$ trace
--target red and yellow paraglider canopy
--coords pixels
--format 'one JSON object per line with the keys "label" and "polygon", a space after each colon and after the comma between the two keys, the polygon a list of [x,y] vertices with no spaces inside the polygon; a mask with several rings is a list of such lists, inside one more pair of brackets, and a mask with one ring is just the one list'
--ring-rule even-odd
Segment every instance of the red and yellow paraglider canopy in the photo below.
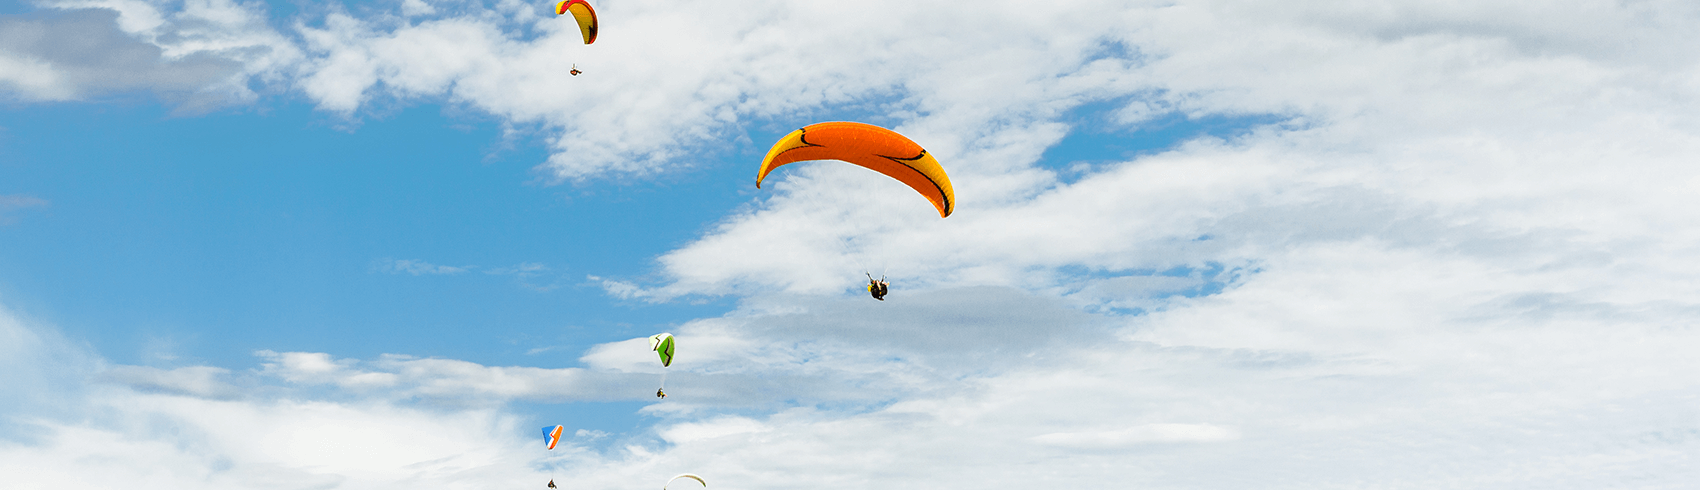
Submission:
{"label": "red and yellow paraglider canopy", "polygon": [[564,15],[570,12],[578,23],[585,44],[592,44],[596,39],[598,31],[598,25],[594,9],[584,0],[564,0],[559,2],[556,8],[557,15]]}

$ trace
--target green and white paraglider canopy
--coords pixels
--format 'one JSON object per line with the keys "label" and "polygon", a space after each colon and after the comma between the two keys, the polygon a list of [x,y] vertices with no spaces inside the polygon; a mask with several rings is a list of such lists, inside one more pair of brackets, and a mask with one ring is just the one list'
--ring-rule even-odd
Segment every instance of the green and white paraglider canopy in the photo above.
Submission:
{"label": "green and white paraglider canopy", "polygon": [[669,367],[673,359],[675,351],[674,336],[669,333],[663,333],[654,335],[649,338],[653,351],[656,351],[662,363],[663,367]]}

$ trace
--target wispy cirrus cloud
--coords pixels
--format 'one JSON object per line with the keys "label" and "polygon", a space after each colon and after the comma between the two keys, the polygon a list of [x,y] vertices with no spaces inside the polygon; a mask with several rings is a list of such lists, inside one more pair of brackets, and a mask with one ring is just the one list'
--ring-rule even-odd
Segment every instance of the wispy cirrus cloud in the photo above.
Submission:
{"label": "wispy cirrus cloud", "polygon": [[102,371],[95,377],[95,381],[126,386],[145,392],[154,392],[214,399],[225,399],[239,397],[241,389],[230,382],[230,370],[211,366],[193,366],[170,369],[165,369],[147,366],[137,366],[119,365]]}
{"label": "wispy cirrus cloud", "polygon": [[545,292],[560,288],[559,278],[552,280],[539,280],[539,278],[549,278],[553,269],[546,264],[537,262],[523,262],[509,266],[490,267],[475,265],[447,266],[416,259],[403,259],[384,258],[375,261],[371,267],[373,271],[389,274],[419,276],[452,276],[477,271],[490,276],[511,276],[519,286],[535,291]]}
{"label": "wispy cirrus cloud", "polygon": [[549,369],[519,366],[486,366],[465,361],[389,354],[374,360],[337,359],[326,353],[260,351],[255,354],[265,360],[258,374],[297,386],[309,387],[323,385],[391,399],[425,399],[447,402],[488,405],[520,400],[556,402],[623,399],[636,399],[645,394],[642,390],[619,389],[637,379],[631,375],[578,368]]}
{"label": "wispy cirrus cloud", "polygon": [[44,207],[48,206],[50,202],[44,199],[26,195],[0,195],[0,225],[11,224],[16,222],[18,218],[13,215],[13,212],[24,209]]}
{"label": "wispy cirrus cloud", "polygon": [[406,274],[415,276],[428,275],[452,275],[464,273],[478,267],[474,266],[451,266],[435,264],[421,260],[411,259],[394,259],[386,258],[375,261],[373,267],[375,271],[391,274]]}
{"label": "wispy cirrus cloud", "polygon": [[523,277],[530,277],[551,270],[546,264],[533,262],[523,262],[512,266],[487,268],[484,272],[488,274],[497,275],[511,275]]}

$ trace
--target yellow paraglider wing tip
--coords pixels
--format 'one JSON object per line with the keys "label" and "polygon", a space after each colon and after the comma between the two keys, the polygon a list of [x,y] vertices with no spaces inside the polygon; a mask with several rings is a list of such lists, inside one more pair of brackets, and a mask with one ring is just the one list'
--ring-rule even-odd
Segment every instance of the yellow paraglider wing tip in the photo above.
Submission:
{"label": "yellow paraglider wing tip", "polygon": [[[922,191],[923,195],[934,204],[939,213],[941,218],[948,217],[954,210],[954,192],[948,176],[934,157],[928,152],[924,150],[914,158],[885,157],[909,167],[926,179],[937,190],[936,194]],[[919,184],[911,183],[911,187],[919,187]]]}
{"label": "yellow paraglider wing tip", "polygon": [[794,149],[812,146],[817,146],[809,143],[804,139],[805,129],[799,129],[790,133],[774,144],[766,155],[758,172],[756,186],[760,189],[765,176],[778,166],[788,162],[776,164],[777,157],[786,152]]}

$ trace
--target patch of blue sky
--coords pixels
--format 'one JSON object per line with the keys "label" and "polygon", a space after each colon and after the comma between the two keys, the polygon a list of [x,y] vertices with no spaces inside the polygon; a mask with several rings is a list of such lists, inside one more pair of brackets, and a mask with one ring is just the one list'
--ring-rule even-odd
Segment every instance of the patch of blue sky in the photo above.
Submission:
{"label": "patch of blue sky", "polygon": [[[1255,267],[1233,266],[1217,262],[1206,262],[1196,266],[1180,266],[1164,269],[1107,270],[1073,266],[1059,268],[1057,272],[1072,291],[1071,296],[1084,300],[1091,304],[1089,310],[1101,313],[1136,316],[1151,312],[1147,306],[1151,301],[1174,297],[1194,298],[1219,294],[1248,274],[1259,272]],[[1130,304],[1138,304],[1143,306],[1126,306]],[[1182,279],[1177,281],[1163,278]]]}
{"label": "patch of blue sky", "polygon": [[1143,156],[1170,150],[1185,142],[1206,137],[1231,140],[1259,129],[1287,121],[1289,117],[1277,114],[1192,116],[1180,111],[1173,111],[1133,124],[1117,121],[1117,115],[1133,98],[1118,98],[1087,103],[1073,109],[1065,120],[1072,128],[1066,137],[1046,151],[1039,162],[1041,166],[1059,170],[1066,183],[1084,176],[1100,165],[1124,162]]}
{"label": "patch of blue sky", "polygon": [[855,121],[889,128],[899,126],[907,120],[904,116],[914,114],[904,95],[895,90],[881,91],[849,101],[831,104],[818,108],[794,111],[777,117],[759,118],[749,118],[742,121],[727,135],[733,146],[730,156],[735,156],[740,164],[748,164],[750,177],[752,184],[756,168],[772,145],[791,132],[808,125],[827,121]]}
{"label": "patch of blue sky", "polygon": [[1136,46],[1113,39],[1106,39],[1098,44],[1099,49],[1087,56],[1087,63],[1108,60],[1124,61],[1131,64],[1144,65],[1151,58]]}
{"label": "patch of blue sky", "polygon": [[[59,327],[115,362],[163,366],[206,364],[241,370],[257,365],[254,350],[327,352],[338,358],[372,359],[383,353],[462,359],[489,365],[576,366],[578,355],[593,344],[649,335],[690,319],[729,311],[730,298],[655,305],[609,299],[586,275],[620,278],[649,274],[655,257],[694,239],[748,197],[741,193],[748,169],[708,166],[668,179],[541,186],[533,167],[547,158],[543,149],[527,146],[490,154],[501,137],[495,124],[450,124],[436,105],[420,104],[341,132],[304,104],[286,102],[264,112],[173,118],[156,105],[62,104],[17,107],[0,114],[7,157],[0,165],[0,194],[32,196],[49,202],[0,229],[0,288],[9,304]],[[394,259],[459,268],[459,273],[417,275],[394,269]]]}
{"label": "patch of blue sky", "polygon": [[15,0],[0,0],[0,15],[14,15],[23,14],[31,12],[39,11],[40,9],[27,2]]}

